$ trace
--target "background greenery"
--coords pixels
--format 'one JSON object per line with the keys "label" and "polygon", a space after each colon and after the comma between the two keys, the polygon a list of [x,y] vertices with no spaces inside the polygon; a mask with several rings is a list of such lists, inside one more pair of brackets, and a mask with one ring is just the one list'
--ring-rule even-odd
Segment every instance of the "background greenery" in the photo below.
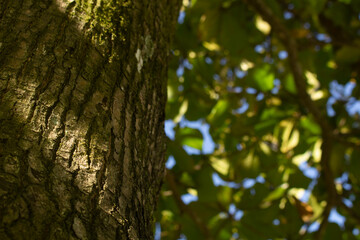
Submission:
{"label": "background greenery", "polygon": [[359,84],[360,64],[360,0],[184,0],[171,56],[171,67],[169,71],[167,116],[168,152],[167,174],[161,197],[157,218],[155,239],[360,239],[360,91]]}

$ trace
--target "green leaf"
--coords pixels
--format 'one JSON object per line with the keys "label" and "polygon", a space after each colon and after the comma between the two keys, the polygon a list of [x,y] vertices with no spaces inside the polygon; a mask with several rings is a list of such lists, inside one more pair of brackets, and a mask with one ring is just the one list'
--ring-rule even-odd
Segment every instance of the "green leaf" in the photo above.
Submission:
{"label": "green leaf", "polygon": [[227,206],[231,203],[232,199],[232,196],[233,192],[232,188],[225,186],[220,186],[222,187],[218,187],[218,191],[217,198],[218,196],[218,201],[224,205]]}
{"label": "green leaf", "polygon": [[290,74],[288,74],[284,79],[283,84],[285,89],[291,93],[296,94],[297,92],[296,86],[292,75]]}
{"label": "green leaf", "polygon": [[259,173],[260,167],[260,161],[254,149],[250,149],[249,153],[244,151],[234,154],[234,155],[230,157],[233,167],[229,168],[232,173],[231,175],[234,175],[237,179],[241,180],[245,178],[254,178],[258,176],[260,172]]}
{"label": "green leaf", "polygon": [[284,196],[285,193],[288,188],[289,184],[285,183],[284,183],[266,196],[263,201],[266,202],[275,200],[280,198]]}
{"label": "green leaf", "polygon": [[311,181],[311,179],[305,176],[304,176],[303,172],[296,168],[296,170],[291,174],[290,174],[288,182],[291,187],[294,188],[302,188],[306,189],[309,185]]}
{"label": "green leaf", "polygon": [[208,122],[214,127],[223,125],[226,119],[228,112],[227,112],[229,108],[229,102],[225,100],[219,100],[212,110],[208,117]]}
{"label": "green leaf", "polygon": [[253,79],[256,84],[257,88],[261,90],[262,91],[269,91],[273,89],[274,87],[274,82],[275,76],[271,70],[271,69],[270,65],[264,65],[261,67],[256,67],[254,70],[253,75]]}
{"label": "green leaf", "polygon": [[211,165],[216,171],[225,176],[228,175],[229,169],[229,163],[227,159],[223,158],[210,157],[210,163]]}
{"label": "green leaf", "polygon": [[278,124],[278,120],[276,119],[271,119],[270,117],[270,119],[263,121],[259,123],[254,126],[254,129],[258,134],[260,136],[269,131],[273,130],[275,125]]}
{"label": "green leaf", "polygon": [[282,121],[287,124],[286,125],[283,132],[281,140],[281,149],[280,147],[281,152],[286,153],[295,147],[296,147],[299,141],[300,134],[298,130],[293,128],[294,127],[294,123],[291,121]]}
{"label": "green leaf", "polygon": [[186,127],[184,128],[180,128],[177,132],[175,138],[179,141],[180,141],[182,145],[186,145],[193,148],[201,150],[202,148],[203,142],[203,138],[202,134],[198,129],[194,129]]}
{"label": "green leaf", "polygon": [[322,214],[324,210],[324,206],[320,203],[314,195],[315,194],[311,194],[309,198],[309,204],[312,208],[314,213],[312,219],[313,220],[315,220],[319,218]]}
{"label": "green leaf", "polygon": [[186,112],[187,112],[188,106],[188,101],[186,98],[182,103],[177,116],[173,119],[174,123],[178,123]]}
{"label": "green leaf", "polygon": [[302,116],[300,120],[300,126],[307,130],[311,133],[315,135],[320,135],[321,133],[321,129],[319,125],[315,122],[314,121],[310,116]]}
{"label": "green leaf", "polygon": [[188,186],[194,186],[194,182],[192,177],[190,173],[189,175],[189,172],[183,172],[181,175],[180,179],[181,183],[183,183]]}

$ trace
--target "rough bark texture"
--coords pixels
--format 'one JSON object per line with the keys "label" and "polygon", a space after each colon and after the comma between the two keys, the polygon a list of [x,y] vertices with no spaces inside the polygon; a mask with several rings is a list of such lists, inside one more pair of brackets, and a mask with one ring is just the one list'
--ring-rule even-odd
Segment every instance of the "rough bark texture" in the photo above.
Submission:
{"label": "rough bark texture", "polygon": [[167,59],[171,33],[176,22],[179,0],[0,0],[0,221],[0,239],[153,239],[153,214],[164,173],[164,160],[165,146],[163,126],[166,95],[166,83]]}

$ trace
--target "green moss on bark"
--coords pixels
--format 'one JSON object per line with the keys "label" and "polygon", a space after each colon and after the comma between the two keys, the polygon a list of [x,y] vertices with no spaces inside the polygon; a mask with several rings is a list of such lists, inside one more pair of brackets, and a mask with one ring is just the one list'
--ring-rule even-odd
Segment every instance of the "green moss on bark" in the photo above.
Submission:
{"label": "green moss on bark", "polygon": [[110,60],[116,57],[118,49],[125,43],[129,24],[130,24],[130,17],[129,13],[132,9],[132,2],[129,0],[105,0],[91,1],[84,0],[77,2],[74,8],[73,15],[77,17],[84,24],[84,28],[93,43],[101,49],[103,54],[109,56]]}

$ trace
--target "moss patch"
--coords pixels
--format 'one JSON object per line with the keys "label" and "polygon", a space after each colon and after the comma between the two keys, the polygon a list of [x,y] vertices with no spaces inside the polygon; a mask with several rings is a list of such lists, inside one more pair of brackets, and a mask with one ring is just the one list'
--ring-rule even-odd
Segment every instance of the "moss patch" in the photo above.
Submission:
{"label": "moss patch", "polygon": [[74,13],[79,20],[84,23],[85,28],[88,35],[91,39],[92,43],[101,49],[103,53],[110,57],[111,60],[116,54],[116,50],[125,42],[130,19],[129,11],[130,13],[132,6],[131,0],[102,0],[98,1],[90,0],[80,0],[76,5]]}

